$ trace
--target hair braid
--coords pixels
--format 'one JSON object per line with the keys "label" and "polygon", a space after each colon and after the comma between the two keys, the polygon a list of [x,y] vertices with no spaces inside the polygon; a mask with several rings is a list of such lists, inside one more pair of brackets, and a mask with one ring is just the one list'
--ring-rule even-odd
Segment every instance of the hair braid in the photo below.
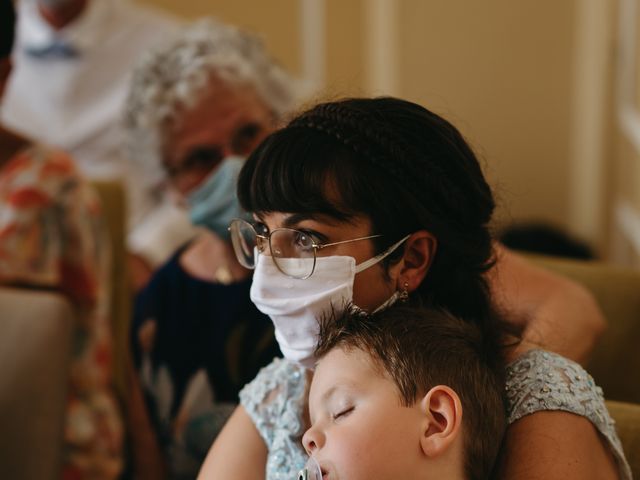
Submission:
{"label": "hair braid", "polygon": [[292,121],[288,126],[295,128],[309,128],[325,134],[333,138],[346,147],[365,158],[377,167],[390,174],[404,184],[412,186],[414,191],[418,191],[418,185],[415,184],[414,176],[410,175],[402,160],[409,157],[407,146],[403,145],[397,139],[385,134],[385,130],[376,119],[350,108],[332,104],[323,104]]}
{"label": "hair braid", "polygon": [[[346,147],[365,158],[377,167],[388,173],[408,188],[415,198],[420,200],[424,191],[424,182],[436,181],[445,187],[441,191],[446,192],[449,200],[457,198],[462,191],[459,182],[451,182],[448,173],[437,162],[427,161],[412,148],[406,140],[397,135],[391,134],[388,123],[369,113],[363,112],[343,103],[326,103],[319,105],[290,122],[288,128],[309,128],[320,132],[333,138]],[[440,210],[441,204],[434,204],[431,208]]]}

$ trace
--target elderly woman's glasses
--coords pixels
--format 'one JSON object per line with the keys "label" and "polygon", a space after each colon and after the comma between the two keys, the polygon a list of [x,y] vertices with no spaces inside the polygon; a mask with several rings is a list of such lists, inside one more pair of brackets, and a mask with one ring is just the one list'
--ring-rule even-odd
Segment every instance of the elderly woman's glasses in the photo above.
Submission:
{"label": "elderly woman's glasses", "polygon": [[211,170],[215,167],[223,160],[225,156],[230,154],[244,156],[250,153],[258,137],[265,128],[257,122],[249,122],[242,125],[233,132],[228,144],[225,146],[211,145],[205,146],[199,146],[188,153],[179,165],[173,165],[165,161],[164,167],[169,177],[174,178],[186,172],[194,171],[194,170],[207,172]]}
{"label": "elderly woman's glasses", "polygon": [[164,164],[165,170],[170,178],[174,178],[186,172],[190,172],[195,170],[200,171],[207,172],[211,170],[223,160],[224,156],[222,149],[218,147],[199,147],[188,154],[179,166],[173,166],[166,163]]}
{"label": "elderly woman's glasses", "polygon": [[[317,252],[327,247],[363,240],[381,237],[381,235],[374,235],[324,244],[317,243],[310,234],[300,230],[288,228],[278,228],[264,234],[259,234],[251,223],[241,219],[234,219],[229,226],[233,248],[239,262],[244,268],[255,269],[258,254],[264,254],[268,244],[270,254],[277,268],[284,274],[292,278],[305,279],[312,275],[315,268]],[[292,262],[288,259],[304,260],[301,262]]]}

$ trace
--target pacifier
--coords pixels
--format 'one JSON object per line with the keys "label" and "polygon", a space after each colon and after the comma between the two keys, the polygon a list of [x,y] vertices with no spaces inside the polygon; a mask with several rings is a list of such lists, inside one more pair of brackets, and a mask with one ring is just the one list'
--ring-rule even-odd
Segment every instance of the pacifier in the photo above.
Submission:
{"label": "pacifier", "polygon": [[316,460],[310,456],[304,468],[299,472],[297,476],[297,480],[322,480],[322,472],[320,467]]}

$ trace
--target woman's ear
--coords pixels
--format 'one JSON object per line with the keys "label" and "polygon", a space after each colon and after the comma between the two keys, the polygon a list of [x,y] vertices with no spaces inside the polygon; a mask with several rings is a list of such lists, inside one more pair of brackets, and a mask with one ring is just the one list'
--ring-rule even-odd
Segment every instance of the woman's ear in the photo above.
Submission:
{"label": "woman's ear", "polygon": [[426,276],[435,256],[437,248],[437,240],[435,236],[425,230],[421,230],[414,233],[406,240],[404,248],[404,255],[402,261],[402,266],[398,277],[396,288],[398,291],[407,290],[411,292],[418,288]]}
{"label": "woman's ear", "polygon": [[432,388],[421,401],[421,408],[425,415],[424,420],[424,427],[422,431],[420,444],[424,454],[429,457],[435,457],[441,455],[448,450],[460,435],[462,430],[462,407],[460,399],[456,392],[447,386],[440,385]]}

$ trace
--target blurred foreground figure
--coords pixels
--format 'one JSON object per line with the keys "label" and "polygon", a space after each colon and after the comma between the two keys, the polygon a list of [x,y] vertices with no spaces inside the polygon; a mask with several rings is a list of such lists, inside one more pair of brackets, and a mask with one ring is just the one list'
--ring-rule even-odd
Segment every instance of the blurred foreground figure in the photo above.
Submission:
{"label": "blurred foreground figure", "polygon": [[[150,209],[159,202],[150,192],[160,175],[158,171],[140,170],[123,155],[121,120],[132,69],[141,54],[177,31],[177,21],[155,10],[139,6],[128,0],[23,0],[18,3],[18,19],[16,44],[13,52],[14,72],[8,86],[2,114],[4,123],[16,131],[38,141],[57,146],[70,153],[78,165],[82,174],[91,179],[120,179],[127,188],[130,232],[135,232]],[[138,251],[149,247],[139,241],[129,248],[146,258],[145,253]],[[165,251],[167,255],[175,248],[175,244]]]}
{"label": "blurred foreground figure", "polygon": [[[110,329],[108,310],[109,247],[105,240],[101,211],[96,197],[67,154],[45,147],[9,130],[0,123],[0,285],[7,285],[56,291],[66,296],[74,308],[75,320],[63,445],[64,464],[62,479],[117,479],[123,467],[123,430],[116,400],[112,391]],[[14,14],[11,0],[0,0],[0,100],[11,71],[10,53],[13,40]],[[38,461],[38,452],[33,452],[33,461]]]}

